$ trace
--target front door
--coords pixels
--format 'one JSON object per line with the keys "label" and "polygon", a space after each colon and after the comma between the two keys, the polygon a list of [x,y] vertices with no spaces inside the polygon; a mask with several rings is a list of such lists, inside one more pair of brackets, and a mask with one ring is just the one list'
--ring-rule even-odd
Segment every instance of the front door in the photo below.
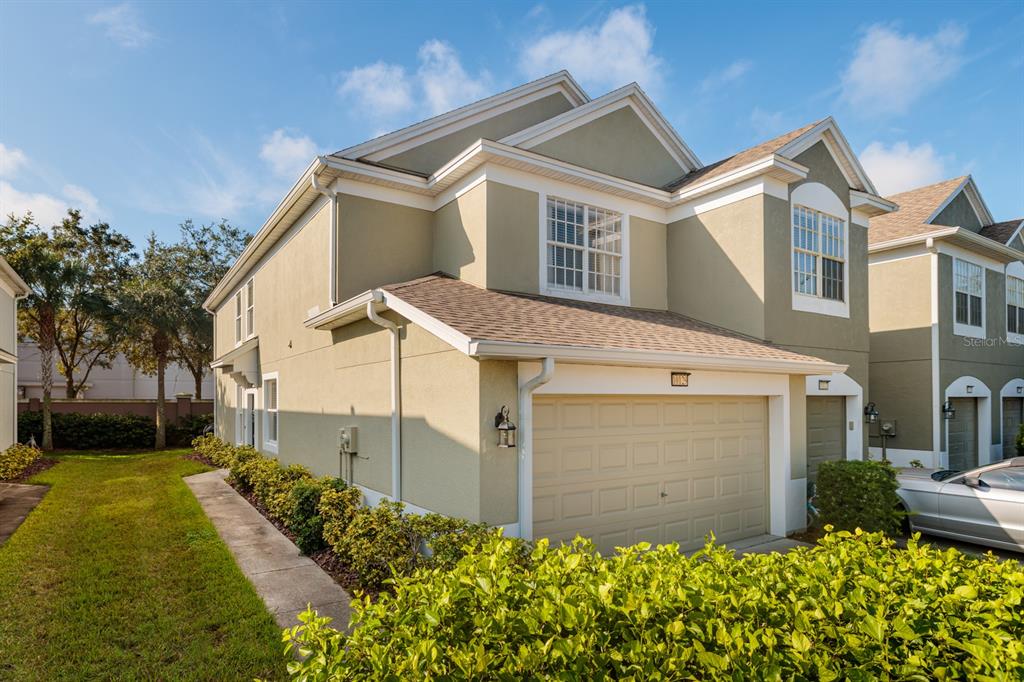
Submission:
{"label": "front door", "polygon": [[1016,438],[1024,421],[1024,398],[1003,398],[1003,405],[1002,450],[1003,458],[1009,458],[1017,455],[1016,446]]}
{"label": "front door", "polygon": [[976,398],[952,398],[951,403],[955,410],[955,417],[947,422],[948,434],[949,468],[958,471],[962,471],[978,467],[978,457],[977,402]]}
{"label": "front door", "polygon": [[256,396],[254,391],[246,391],[246,397],[244,419],[244,444],[255,447],[255,421],[256,415],[255,404]]}

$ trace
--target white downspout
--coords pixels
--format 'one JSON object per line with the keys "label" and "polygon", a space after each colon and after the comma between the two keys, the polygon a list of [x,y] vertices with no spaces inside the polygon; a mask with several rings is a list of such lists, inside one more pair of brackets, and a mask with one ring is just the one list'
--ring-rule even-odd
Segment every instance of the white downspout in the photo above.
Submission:
{"label": "white downspout", "polygon": [[401,431],[402,410],[401,401],[401,379],[400,330],[396,324],[378,315],[374,307],[375,303],[380,302],[383,298],[377,290],[374,294],[374,300],[367,303],[367,317],[374,323],[390,331],[391,335],[391,354],[390,358],[391,378],[391,400],[392,480],[392,497],[394,501],[401,501],[401,474],[402,454]]}
{"label": "white downspout", "polygon": [[322,184],[318,176],[314,172],[311,176],[312,188],[329,199],[330,205],[330,233],[329,246],[330,278],[328,290],[329,294],[329,306],[334,306],[337,302],[337,292],[338,288],[337,277],[338,273],[337,254],[338,224],[337,197],[338,192]]}
{"label": "white downspout", "polygon": [[555,364],[554,358],[548,357],[542,359],[541,372],[520,386],[518,396],[518,407],[521,436],[519,446],[518,526],[519,536],[525,539],[533,539],[532,518],[532,471],[533,467],[532,394],[537,388],[546,383],[552,378]]}

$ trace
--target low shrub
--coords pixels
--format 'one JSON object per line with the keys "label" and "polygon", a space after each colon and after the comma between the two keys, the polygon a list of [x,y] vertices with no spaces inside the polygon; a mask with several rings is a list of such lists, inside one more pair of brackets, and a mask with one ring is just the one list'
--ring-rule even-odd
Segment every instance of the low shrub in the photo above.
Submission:
{"label": "low shrub", "polygon": [[712,544],[689,558],[672,545],[651,549],[643,543],[610,557],[599,557],[587,540],[552,549],[542,540],[523,565],[514,542],[495,536],[448,570],[425,570],[395,580],[393,594],[353,601],[353,632],[344,635],[310,610],[300,617],[301,624],[284,632],[290,673],[298,679],[874,679],[1020,679],[1024,669],[1024,576],[1016,562],[965,556],[953,550],[941,551],[911,540],[903,551],[882,534],[840,532],[827,535],[818,545],[789,552],[737,557],[732,551]]}
{"label": "low shrub", "polygon": [[208,459],[218,467],[223,468],[230,468],[234,461],[238,448],[230,445],[213,434],[197,436],[192,442],[192,446],[195,451]]}
{"label": "low shrub", "polygon": [[42,455],[40,450],[27,445],[15,443],[0,453],[0,480],[12,480],[19,476]]}
{"label": "low shrub", "polygon": [[[156,427],[153,419],[139,415],[54,413],[51,421],[53,432],[54,447],[60,449],[144,449],[154,447]],[[26,440],[33,435],[38,443],[42,441],[42,413],[38,411],[27,411],[19,415],[18,426],[19,439]]]}
{"label": "low shrub", "polygon": [[1015,443],[1016,447],[1016,456],[1024,456],[1024,424],[1021,424],[1016,439]]}
{"label": "low shrub", "polygon": [[203,435],[205,429],[213,424],[213,413],[209,414],[182,416],[176,423],[170,424],[167,429],[167,444],[174,446],[185,446],[192,442],[195,438]]}
{"label": "low shrub", "polygon": [[419,564],[419,538],[409,517],[404,513],[404,504],[382,499],[374,508],[362,507],[355,512],[338,542],[331,545],[341,559],[355,572],[359,586],[364,589],[378,591],[393,577],[410,575]]}
{"label": "low shrub", "polygon": [[323,522],[323,539],[325,543],[333,548],[340,544],[348,529],[350,523],[355,516],[363,507],[363,499],[361,491],[354,486],[339,490],[326,489],[322,491],[318,507],[318,512]]}
{"label": "low shrub", "polygon": [[821,522],[841,530],[852,531],[859,528],[865,531],[894,533],[899,530],[902,518],[900,511],[900,500],[896,493],[898,486],[895,470],[886,462],[866,460],[836,460],[822,463],[819,469],[816,487],[816,505],[820,513]]}
{"label": "low shrub", "polygon": [[413,530],[422,547],[427,550],[423,563],[432,567],[450,569],[468,552],[477,551],[496,531],[493,527],[480,523],[475,523],[434,513],[422,515],[414,515],[410,517]]}
{"label": "low shrub", "polygon": [[326,546],[323,535],[324,531],[324,519],[320,512],[320,503],[324,492],[328,490],[338,492],[345,490],[347,486],[341,478],[323,477],[325,478],[299,480],[291,487],[289,506],[286,524],[295,536],[295,541],[300,551],[308,555],[320,550]]}

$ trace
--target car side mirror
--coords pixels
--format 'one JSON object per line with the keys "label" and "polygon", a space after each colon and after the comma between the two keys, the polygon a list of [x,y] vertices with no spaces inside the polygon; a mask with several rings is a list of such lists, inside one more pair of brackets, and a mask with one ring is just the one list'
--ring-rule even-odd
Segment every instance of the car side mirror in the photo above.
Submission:
{"label": "car side mirror", "polygon": [[971,477],[965,477],[964,482],[965,485],[972,488],[983,488],[988,486],[982,482],[980,478],[976,476]]}

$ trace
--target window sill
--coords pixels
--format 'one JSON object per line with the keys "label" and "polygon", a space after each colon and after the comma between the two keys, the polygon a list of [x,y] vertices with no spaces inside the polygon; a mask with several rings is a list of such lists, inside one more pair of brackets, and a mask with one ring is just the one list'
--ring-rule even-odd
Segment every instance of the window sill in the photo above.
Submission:
{"label": "window sill", "polygon": [[278,442],[264,442],[262,449],[267,452],[274,454],[278,454]]}
{"label": "window sill", "polygon": [[572,300],[626,306],[630,304],[625,296],[618,296],[602,294],[594,294],[572,290],[552,288],[542,288],[539,295]]}
{"label": "window sill", "polygon": [[1024,346],[1024,334],[1020,334],[1008,332],[1006,338],[1008,343],[1013,345],[1017,345]]}
{"label": "window sill", "polygon": [[972,338],[983,339],[985,338],[985,331],[984,327],[973,326],[954,322],[954,326],[953,331],[954,335]]}
{"label": "window sill", "polygon": [[798,311],[831,316],[845,318],[849,319],[849,304],[845,301],[836,301],[808,295],[796,292],[792,292],[792,309]]}

